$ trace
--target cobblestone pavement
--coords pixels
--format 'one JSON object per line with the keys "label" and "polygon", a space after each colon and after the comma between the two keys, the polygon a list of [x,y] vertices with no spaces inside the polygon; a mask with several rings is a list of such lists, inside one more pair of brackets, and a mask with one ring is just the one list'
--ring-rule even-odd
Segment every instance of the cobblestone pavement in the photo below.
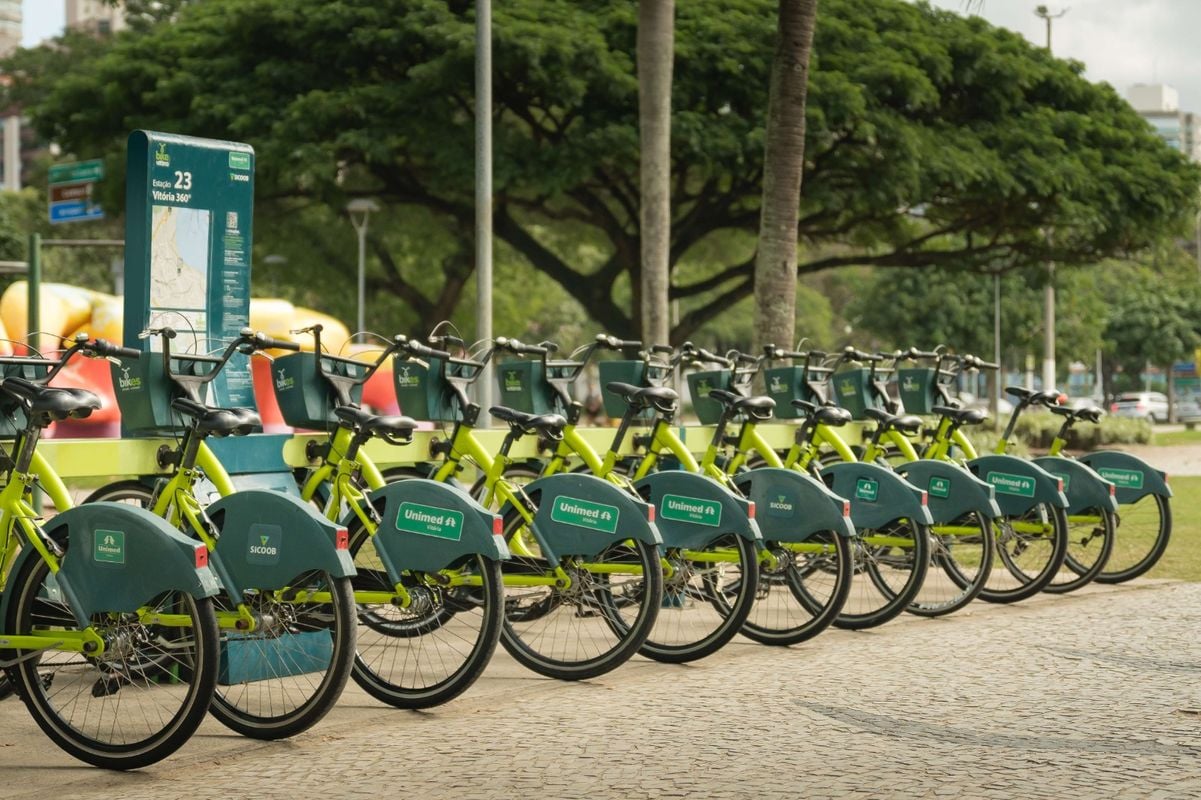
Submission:
{"label": "cobblestone pavement", "polygon": [[976,604],[956,616],[935,620],[904,619],[865,633],[832,631],[803,646],[782,651],[738,640],[707,661],[675,668],[638,659],[603,679],[575,684],[556,683],[524,672],[500,651],[484,678],[464,697],[432,712],[414,713],[381,708],[352,685],[325,723],[290,742],[262,743],[241,739],[209,721],[184,749],[167,761],[133,775],[104,773],[76,763],[45,741],[16,700],[0,702],[0,798],[258,798],[407,796],[417,798],[604,798],[731,797],[1198,798],[1201,787],[1201,585],[1143,581],[1133,586],[1090,588],[1075,596],[1042,598],[1009,607]]}

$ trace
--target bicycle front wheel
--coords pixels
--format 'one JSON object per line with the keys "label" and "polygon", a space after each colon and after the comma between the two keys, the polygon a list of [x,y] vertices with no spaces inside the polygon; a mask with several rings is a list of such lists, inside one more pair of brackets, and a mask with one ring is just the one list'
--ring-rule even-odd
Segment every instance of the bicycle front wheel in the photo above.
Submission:
{"label": "bicycle front wheel", "polygon": [[758,585],[755,601],[741,633],[754,641],[770,645],[792,645],[811,639],[831,625],[846,602],[853,578],[852,547],[848,538],[831,531],[820,531],[800,543],[772,542],[766,546],[771,559],[760,558]]}
{"label": "bicycle front wheel", "polygon": [[[349,578],[336,578],[316,569],[297,576],[282,590],[243,590],[243,604],[249,608],[259,627],[252,631],[222,630],[221,664],[211,710],[214,717],[233,731],[257,739],[272,740],[290,737],[313,726],[334,706],[346,683],[355,651],[355,607]],[[219,616],[233,617],[237,610],[223,593],[216,598]]]}
{"label": "bicycle front wheel", "polygon": [[1160,560],[1168,545],[1172,529],[1172,516],[1169,497],[1159,495],[1147,495],[1133,503],[1120,505],[1117,514],[1118,523],[1113,550],[1106,565],[1096,579],[1097,583],[1112,584],[1124,582],[1145,574]]}
{"label": "bicycle front wheel", "polygon": [[569,586],[554,585],[554,566],[543,558],[535,538],[530,534],[518,509],[510,508],[504,519],[504,532],[514,556],[501,565],[505,584],[504,620],[500,643],[519,663],[542,675],[563,680],[587,679],[609,672],[624,663],[639,650],[655,622],[663,596],[663,579],[658,546],[635,540],[619,540],[596,555],[584,557],[563,556],[558,564],[570,578]]}
{"label": "bicycle front wheel", "polygon": [[[97,613],[91,625],[106,641],[106,650],[99,657],[50,649],[26,654],[8,673],[38,725],[57,745],[78,759],[98,767],[123,770],[144,767],[169,756],[188,740],[201,722],[212,698],[218,667],[218,628],[211,601],[172,591],[147,604],[146,612],[186,617],[187,623],[178,627],[141,624],[138,614]],[[16,635],[80,630],[45,561],[30,558],[10,583],[11,598],[5,629]]]}
{"label": "bicycle front wheel", "polygon": [[1115,538],[1116,516],[1110,508],[1089,508],[1068,515],[1068,542],[1063,566],[1043,591],[1051,593],[1064,593],[1076,590],[1090,583],[1101,573],[1112,553]]}
{"label": "bicycle front wheel", "polygon": [[692,550],[669,549],[665,557],[667,573],[659,619],[641,651],[643,655],[658,661],[670,663],[685,663],[711,655],[732,639],[742,627],[750,613],[757,593],[759,574],[756,544],[731,532],[715,540],[704,548]]}
{"label": "bicycle front wheel", "polygon": [[1059,571],[1065,558],[1067,545],[1067,518],[1064,509],[1040,502],[1022,514],[1007,515],[993,522],[998,565],[990,572],[990,576],[979,597],[990,602],[1009,603],[1028,598],[1043,590]]}

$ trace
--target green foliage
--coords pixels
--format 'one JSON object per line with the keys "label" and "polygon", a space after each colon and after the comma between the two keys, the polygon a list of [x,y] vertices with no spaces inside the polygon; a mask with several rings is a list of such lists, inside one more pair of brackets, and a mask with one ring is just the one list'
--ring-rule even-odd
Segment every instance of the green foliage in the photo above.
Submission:
{"label": "green foliage", "polygon": [[[1066,448],[1069,453],[1092,450],[1116,444],[1146,444],[1152,440],[1152,427],[1146,420],[1120,417],[1105,416],[1099,424],[1079,423],[1073,427],[1069,435]],[[1049,413],[1025,413],[1019,418],[1015,436],[1026,448],[1043,451],[1050,447],[1063,422],[1062,418]]]}
{"label": "green foliage", "polygon": [[[41,132],[77,155],[105,154],[112,175],[119,176],[125,136],[135,126],[248,141],[257,148],[259,208],[305,200],[325,207],[326,251],[336,247],[338,269],[345,279],[347,225],[337,212],[349,197],[372,195],[388,207],[372,243],[371,285],[420,323],[458,314],[473,265],[473,5],[434,0],[208,0],[143,4],[173,17],[171,25],[148,24],[100,43],[68,37],[60,47],[19,53],[6,66],[14,78],[9,98],[23,103]],[[1086,82],[1080,65],[1054,59],[1013,33],[903,0],[822,0],[812,66],[801,224],[803,274],[846,265],[1021,268],[1050,258],[1061,264],[1086,264],[1144,247],[1191,220],[1201,172],[1167,147],[1110,87]],[[495,223],[498,240],[610,330],[636,333],[628,286],[637,285],[639,267],[634,6],[594,0],[510,0],[494,8]],[[762,166],[763,133],[776,0],[692,0],[677,7],[673,135],[673,295],[682,305],[674,339],[684,339],[749,295]],[[294,225],[257,229],[266,248],[284,248]],[[320,271],[320,257],[298,254],[287,262],[300,276]],[[110,208],[121,206],[121,180],[113,178],[106,198]],[[726,247],[733,233],[751,234],[751,247]]]}

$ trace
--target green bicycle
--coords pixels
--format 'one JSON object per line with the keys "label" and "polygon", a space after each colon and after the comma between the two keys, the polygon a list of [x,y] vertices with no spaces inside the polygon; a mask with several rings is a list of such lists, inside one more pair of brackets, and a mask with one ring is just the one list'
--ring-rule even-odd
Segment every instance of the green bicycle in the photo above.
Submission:
{"label": "green bicycle", "polygon": [[[5,414],[19,423],[0,503],[0,572],[3,576],[0,640],[0,664],[40,728],[62,749],[88,764],[111,769],[133,769],[155,763],[178,749],[199,726],[212,697],[218,671],[218,630],[211,599],[219,591],[216,579],[208,567],[208,551],[145,511],[108,503],[74,507],[64,483],[36,449],[42,430],[55,420],[87,417],[101,405],[97,396],[85,390],[47,387],[48,383],[76,353],[91,357],[137,357],[137,353],[81,334],[57,361],[29,358],[0,358],[6,376],[0,384]],[[43,526],[31,500],[35,485],[44,490],[60,513]]]}

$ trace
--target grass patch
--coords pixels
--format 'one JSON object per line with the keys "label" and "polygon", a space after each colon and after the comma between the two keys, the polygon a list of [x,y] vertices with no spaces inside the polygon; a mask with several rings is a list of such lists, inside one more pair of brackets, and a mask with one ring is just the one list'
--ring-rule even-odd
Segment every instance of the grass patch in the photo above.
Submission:
{"label": "grass patch", "polygon": [[[1154,578],[1167,578],[1194,581],[1201,581],[1201,476],[1184,476],[1171,478],[1170,483],[1173,493],[1170,503],[1173,519],[1173,528],[1167,549],[1162,559],[1146,576]],[[1119,528],[1118,537],[1120,542],[1121,533]]]}
{"label": "grass patch", "polygon": [[1152,444],[1157,445],[1167,446],[1201,444],[1201,429],[1196,430],[1183,430],[1164,432],[1153,432]]}

